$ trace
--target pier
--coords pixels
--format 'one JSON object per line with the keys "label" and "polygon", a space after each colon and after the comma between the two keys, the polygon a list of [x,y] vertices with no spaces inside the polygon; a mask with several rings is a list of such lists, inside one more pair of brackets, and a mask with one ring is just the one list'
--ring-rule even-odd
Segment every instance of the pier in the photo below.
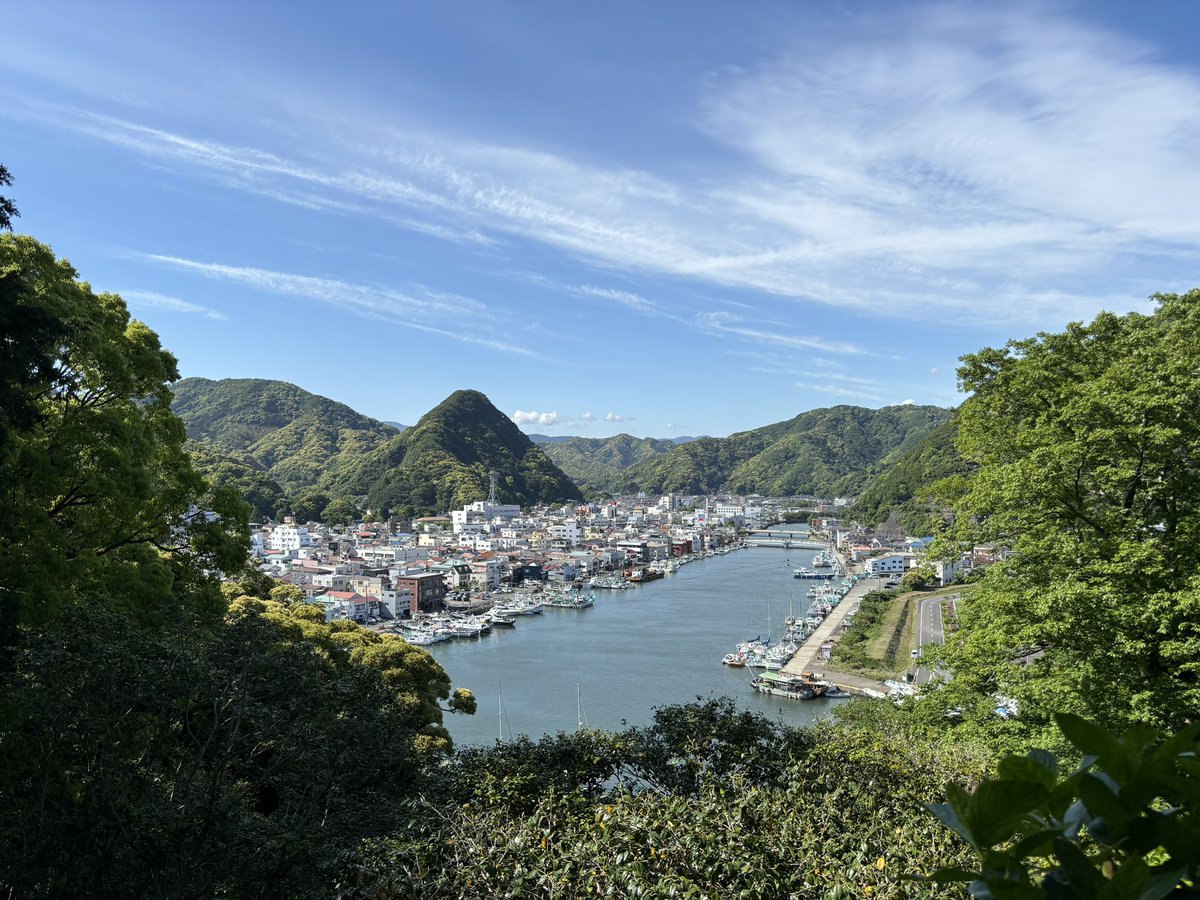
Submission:
{"label": "pier", "polygon": [[[877,584],[864,580],[858,582],[840,601],[834,609],[802,644],[790,661],[780,669],[782,675],[799,676],[804,672],[813,672],[815,676],[851,693],[881,696],[889,690],[883,683],[860,676],[844,673],[825,671],[825,660],[820,657],[820,646],[831,640],[840,629],[844,620],[858,609],[861,599],[869,592],[877,588]],[[849,572],[846,560],[841,554],[836,554],[845,571]]]}

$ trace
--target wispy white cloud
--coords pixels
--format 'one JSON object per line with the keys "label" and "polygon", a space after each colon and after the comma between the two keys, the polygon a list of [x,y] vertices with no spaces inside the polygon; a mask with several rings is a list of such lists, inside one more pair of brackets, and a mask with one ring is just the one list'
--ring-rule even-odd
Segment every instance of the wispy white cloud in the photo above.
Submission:
{"label": "wispy white cloud", "polygon": [[580,418],[583,422],[590,423],[594,421],[596,417],[590,411],[582,414]]}
{"label": "wispy white cloud", "polygon": [[613,301],[643,313],[656,314],[661,312],[660,308],[651,301],[633,292],[616,289],[598,287],[591,285],[581,285],[574,290],[581,294]]}
{"label": "wispy white cloud", "polygon": [[859,402],[881,404],[886,400],[882,394],[838,384],[832,384],[813,382],[799,382],[796,386],[810,392],[855,400]]}
{"label": "wispy white cloud", "polygon": [[800,349],[808,349],[840,354],[860,355],[867,351],[853,343],[830,341],[800,334],[789,334],[749,327],[743,317],[723,312],[698,313],[695,317],[695,324],[702,330],[712,333],[727,334],[754,342]]}
{"label": "wispy white cloud", "polygon": [[118,292],[122,297],[134,307],[168,312],[199,315],[204,318],[227,321],[229,316],[211,308],[159,293],[141,290],[125,290]]}
{"label": "wispy white cloud", "polygon": [[133,257],[196,273],[207,277],[241,284],[259,291],[311,299],[369,318],[385,320],[395,325],[498,351],[532,357],[537,355],[533,350],[499,341],[463,328],[447,328],[439,324],[450,318],[458,322],[488,320],[493,318],[485,305],[469,298],[428,290],[419,295],[383,287],[309,275],[194,260],[161,254],[133,253]]}
{"label": "wispy white cloud", "polygon": [[631,421],[636,421],[635,417],[627,415],[609,412],[604,415],[604,421],[612,423],[617,423]]}
{"label": "wispy white cloud", "polygon": [[[375,216],[440,239],[494,250],[509,238],[527,239],[607,271],[733,289],[753,305],[820,304],[890,317],[946,323],[1052,323],[1089,316],[1102,306],[1130,309],[1130,299],[1149,292],[1136,262],[1200,260],[1200,210],[1178,200],[1200,194],[1200,77],[1194,69],[1168,66],[1130,39],[1034,6],[938,6],[892,8],[854,31],[813,28],[758,65],[726,68],[696,114],[704,137],[723,147],[722,162],[702,179],[676,174],[671,159],[655,164],[668,175],[523,147],[385,127],[369,120],[332,120],[325,110],[288,124],[304,152],[248,146],[67,108],[42,112],[62,126],[169,165],[287,203],[344,214]],[[855,354],[853,345],[711,317],[688,320],[710,333],[801,349]],[[647,314],[686,319],[681,306],[638,291],[588,284],[574,290]]]}

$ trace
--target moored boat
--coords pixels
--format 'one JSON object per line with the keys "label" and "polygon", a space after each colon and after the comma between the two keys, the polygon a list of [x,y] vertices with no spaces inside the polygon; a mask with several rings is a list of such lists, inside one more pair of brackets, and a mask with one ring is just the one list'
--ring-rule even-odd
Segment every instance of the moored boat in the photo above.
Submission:
{"label": "moored boat", "polygon": [[811,672],[803,672],[800,676],[784,675],[770,671],[765,671],[755,677],[752,683],[753,688],[762,693],[797,700],[811,700],[825,696],[832,686],[828,682],[816,679]]}

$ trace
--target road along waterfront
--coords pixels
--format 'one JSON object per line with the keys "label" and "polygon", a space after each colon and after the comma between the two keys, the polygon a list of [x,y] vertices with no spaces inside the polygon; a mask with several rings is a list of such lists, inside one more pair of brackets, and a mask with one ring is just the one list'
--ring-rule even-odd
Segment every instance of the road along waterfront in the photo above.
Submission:
{"label": "road along waterfront", "polygon": [[794,701],[756,693],[751,686],[753,670],[723,666],[720,660],[740,642],[755,637],[782,639],[785,617],[807,613],[807,583],[792,577],[793,568],[812,565],[814,550],[786,550],[765,547],[743,549],[689,563],[672,576],[625,591],[598,591],[594,607],[581,610],[557,610],[520,618],[515,629],[497,629],[478,639],[427,646],[457,687],[472,689],[479,703],[476,716],[447,715],[445,723],[458,745],[488,743],[524,733],[532,738],[585,726],[608,729],[651,723],[654,707],[718,696],[731,696],[738,705],[793,724],[807,724],[829,713],[837,700]]}

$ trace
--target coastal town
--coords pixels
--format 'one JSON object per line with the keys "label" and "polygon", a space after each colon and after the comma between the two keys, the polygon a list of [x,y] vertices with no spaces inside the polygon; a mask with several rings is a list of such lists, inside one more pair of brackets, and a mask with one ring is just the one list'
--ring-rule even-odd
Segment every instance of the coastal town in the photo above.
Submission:
{"label": "coastal town", "polygon": [[[936,585],[945,585],[992,560],[985,548],[950,563],[924,558],[930,539],[881,534],[841,518],[849,499],[667,496],[638,495],[559,507],[522,508],[490,499],[468,504],[444,516],[366,521],[347,526],[293,521],[255,526],[251,544],[261,572],[300,591],[305,599],[323,608],[327,622],[349,621],[423,645],[476,636],[494,627],[513,627],[520,617],[557,609],[587,609],[598,596],[669,576],[689,562],[753,546],[816,551],[811,568],[797,567],[791,574],[806,586],[803,615],[789,617],[783,638],[772,646],[746,642],[730,651],[723,663],[764,670],[754,684],[761,692],[799,699],[852,693],[880,695],[884,686],[877,682],[812,675],[850,624],[858,603],[868,590],[895,584],[918,565],[929,572]],[[807,531],[783,523],[807,520]]]}

